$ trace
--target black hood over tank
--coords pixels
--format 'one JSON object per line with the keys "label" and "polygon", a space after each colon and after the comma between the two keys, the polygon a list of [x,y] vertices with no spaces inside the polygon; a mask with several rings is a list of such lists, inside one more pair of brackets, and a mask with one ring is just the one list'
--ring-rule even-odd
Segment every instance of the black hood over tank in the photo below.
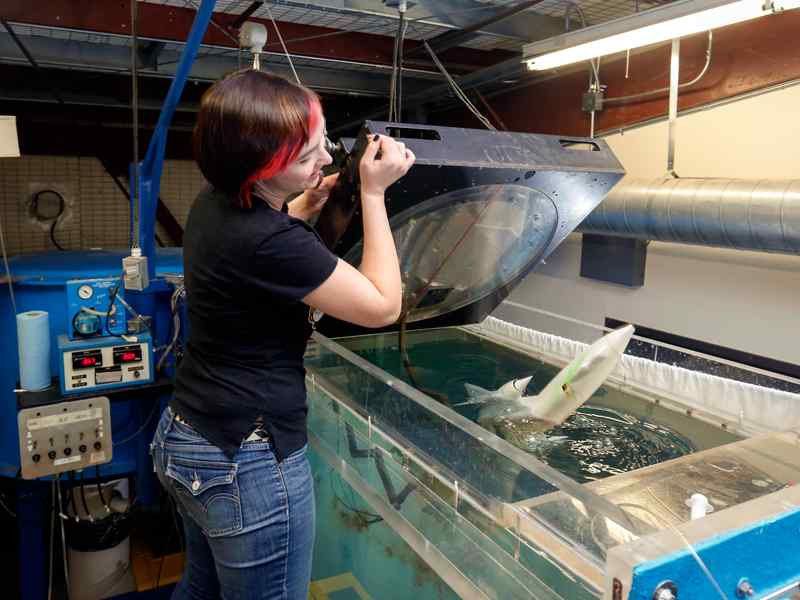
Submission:
{"label": "black hood over tank", "polygon": [[[321,236],[335,253],[357,267],[362,251],[362,231],[358,187],[357,164],[368,136],[380,133],[404,142],[416,155],[416,163],[407,174],[386,191],[387,209],[399,256],[404,292],[404,311],[409,327],[435,327],[479,322],[489,315],[527,274],[551,254],[586,217],[626,173],[604,140],[595,139],[368,121],[357,137],[341,139],[334,153],[334,164],[343,172],[316,225]],[[328,336],[362,333],[367,330],[325,316],[317,328]]]}

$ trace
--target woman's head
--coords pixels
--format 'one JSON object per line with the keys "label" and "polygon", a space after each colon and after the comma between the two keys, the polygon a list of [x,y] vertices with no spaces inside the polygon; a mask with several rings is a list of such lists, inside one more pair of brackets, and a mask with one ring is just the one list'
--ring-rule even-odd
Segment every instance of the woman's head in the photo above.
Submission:
{"label": "woman's head", "polygon": [[318,180],[321,167],[332,162],[324,147],[324,121],[318,96],[312,91],[280,77],[259,71],[246,70],[234,73],[213,85],[203,96],[194,135],[195,157],[204,176],[213,186],[235,196],[242,207],[248,208],[252,205],[251,192],[256,181],[268,180],[275,192],[287,195],[315,185]]}

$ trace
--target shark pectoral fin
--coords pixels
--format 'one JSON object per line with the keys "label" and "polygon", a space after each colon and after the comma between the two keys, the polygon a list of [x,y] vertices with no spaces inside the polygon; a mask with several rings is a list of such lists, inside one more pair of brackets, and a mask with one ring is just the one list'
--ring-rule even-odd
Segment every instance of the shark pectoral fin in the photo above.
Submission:
{"label": "shark pectoral fin", "polygon": [[485,404],[490,399],[487,397],[485,398],[480,398],[469,400],[459,403],[454,404],[451,406],[456,407],[468,405],[472,405]]}
{"label": "shark pectoral fin", "polygon": [[469,383],[465,383],[464,386],[468,397],[476,400],[480,398],[490,396],[493,392],[480,387]]}

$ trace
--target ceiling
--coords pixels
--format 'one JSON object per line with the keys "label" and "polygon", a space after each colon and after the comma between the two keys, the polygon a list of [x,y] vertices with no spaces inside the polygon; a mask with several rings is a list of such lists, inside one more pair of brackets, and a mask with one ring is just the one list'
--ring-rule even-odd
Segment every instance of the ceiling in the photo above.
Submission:
{"label": "ceiling", "polygon": [[[301,81],[323,94],[380,99],[388,95],[393,43],[398,27],[398,12],[378,0],[272,0],[258,3],[251,0],[217,0],[213,19],[189,76],[195,82],[210,82],[235,69],[250,64],[251,57],[237,48],[236,29],[231,26],[242,13],[268,26],[269,38],[261,68],[292,76],[270,18],[274,17],[290,52]],[[19,0],[3,0],[0,15],[0,101],[54,102],[123,107],[129,105],[129,98],[104,94],[102,77],[86,79],[69,74],[90,72],[129,79],[131,61],[130,4],[95,0],[50,0],[45,4]],[[508,18],[487,24],[493,17],[522,3],[508,0],[412,0],[406,16],[407,23],[403,83],[403,96],[421,102],[431,102],[450,93],[447,85],[425,51],[415,50],[422,40],[442,43],[438,51],[443,63],[466,89],[475,88],[488,92],[526,75],[519,60],[523,44],[563,32],[568,1],[544,0]],[[139,0],[139,77],[169,80],[174,75],[194,13],[201,0]],[[596,24],[654,6],[657,2],[638,0],[578,0],[587,24]],[[39,70],[38,83],[10,85],[3,83],[3,66]],[[572,28],[582,25],[577,11],[570,9]],[[141,97],[142,104],[158,104],[159,97]],[[58,94],[48,87],[47,80],[60,86]]]}

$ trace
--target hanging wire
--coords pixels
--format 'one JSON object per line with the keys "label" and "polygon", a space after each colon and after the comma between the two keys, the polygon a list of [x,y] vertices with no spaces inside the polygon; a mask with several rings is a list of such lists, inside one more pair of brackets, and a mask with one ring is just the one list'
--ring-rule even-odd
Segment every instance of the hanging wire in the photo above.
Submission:
{"label": "hanging wire", "polygon": [[302,85],[299,77],[296,71],[290,54],[283,39],[277,24],[268,5],[265,5],[266,10],[269,17],[274,27],[284,52],[286,56],[296,81],[298,85]]}
{"label": "hanging wire", "polygon": [[388,121],[393,122],[395,119],[396,97],[397,91],[397,71],[399,51],[399,46],[400,28],[398,31],[394,39],[394,43],[392,59],[392,68],[390,81],[389,98],[389,102]]}
{"label": "hanging wire", "polygon": [[446,79],[456,95],[479,120],[490,130],[496,130],[495,126],[476,108],[453,79],[442,64],[433,50],[425,40],[424,46],[430,55],[433,61],[442,74]]}
{"label": "hanging wire", "polygon": [[3,224],[1,219],[0,221],[0,249],[2,253],[6,274],[7,283],[9,288],[10,297],[14,314],[18,313],[14,291],[13,289],[12,276],[8,260],[7,252],[3,230]]}
{"label": "hanging wire", "polygon": [[114,448],[124,445],[137,437],[146,430],[154,415],[157,414],[159,406],[159,402],[154,402],[151,410],[145,420],[135,432],[121,440],[112,442]]}
{"label": "hanging wire", "polygon": [[49,549],[48,587],[48,600],[52,600],[53,584],[53,561],[55,552],[54,539],[55,528],[56,508],[56,480],[53,478],[51,488],[51,509]]}
{"label": "hanging wire", "polygon": [[[588,23],[582,7],[578,4],[574,2],[568,2],[564,14],[565,28],[566,32],[570,31],[570,15],[571,11],[575,11],[580,18],[582,27],[586,28]],[[594,81],[599,88],[599,57],[596,63],[594,59],[589,60],[591,71],[589,78],[589,86],[591,87],[593,82],[592,75],[594,76]]]}
{"label": "hanging wire", "polygon": [[65,583],[65,592],[68,600],[69,600],[69,574],[67,558],[67,550],[65,538],[65,530],[64,521],[69,518],[68,516],[63,513],[63,504],[60,481],[60,473],[56,479],[56,487],[57,491],[60,522],[62,549],[62,553],[64,573]]}
{"label": "hanging wire", "polygon": [[403,64],[404,40],[409,23],[405,19],[405,11],[401,11],[399,23],[399,38],[397,62],[396,91],[396,106],[395,111],[397,120],[402,122],[402,84]]}
{"label": "hanging wire", "polygon": [[[708,30],[708,37],[705,64],[699,73],[692,80],[679,84],[679,90],[693,85],[700,81],[705,75],[709,69],[712,61],[713,49],[713,32]],[[624,96],[610,97],[604,99],[604,103],[628,102],[634,100],[648,97],[664,93],[669,91],[669,87],[665,87],[653,90]]]}
{"label": "hanging wire", "polygon": [[137,28],[138,20],[138,0],[132,0],[131,5],[131,62],[133,130],[133,171],[131,185],[132,190],[131,197],[133,210],[136,218],[132,221],[137,223],[135,230],[134,247],[139,247],[141,242],[139,238],[139,220],[141,216],[139,212],[140,202],[139,153],[139,142],[138,135],[139,131],[138,114],[138,36]]}
{"label": "hanging wire", "polygon": [[[209,25],[215,28],[232,41],[237,44],[239,43],[235,36],[234,36],[222,26],[215,21],[212,16],[209,22]],[[197,3],[192,0],[184,0],[184,7],[192,6],[195,10],[199,10],[200,8]]]}

